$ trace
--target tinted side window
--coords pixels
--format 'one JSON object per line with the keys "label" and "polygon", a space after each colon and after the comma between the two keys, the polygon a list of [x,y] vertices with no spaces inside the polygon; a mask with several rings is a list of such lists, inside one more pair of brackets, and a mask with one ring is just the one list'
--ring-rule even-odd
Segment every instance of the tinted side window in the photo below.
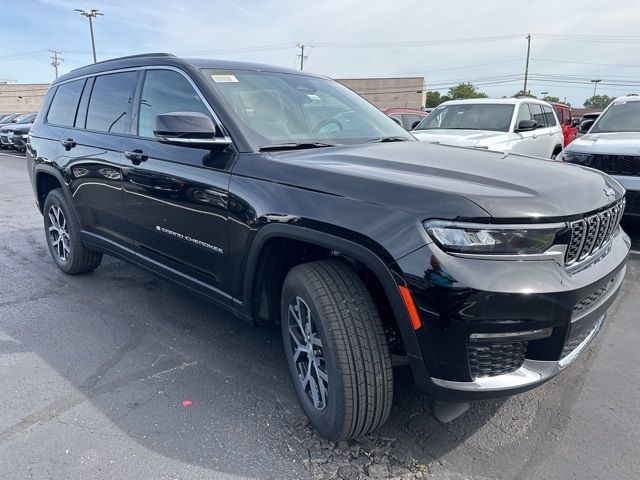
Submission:
{"label": "tinted side window", "polygon": [[130,107],[137,80],[137,72],[126,72],[104,75],[96,77],[89,104],[86,125],[87,129],[116,133],[123,133],[129,119]]}
{"label": "tinted side window", "polygon": [[154,138],[155,120],[156,115],[169,112],[198,112],[211,117],[211,114],[190,83],[182,74],[169,70],[151,70],[146,72],[140,103],[138,134],[144,137]]}
{"label": "tinted side window", "polygon": [[403,114],[402,117],[403,121],[403,125],[407,130],[411,130],[412,128],[413,123],[417,121],[419,122],[420,121],[422,117],[416,114]]}
{"label": "tinted side window", "polygon": [[547,126],[557,126],[557,122],[554,116],[553,111],[550,106],[543,105],[542,107]]}
{"label": "tinted side window", "polygon": [[82,93],[85,82],[85,79],[65,83],[58,86],[47,115],[47,122],[55,125],[66,126],[73,126],[76,114],[79,99]]}
{"label": "tinted side window", "polygon": [[531,104],[529,105],[533,118],[539,126],[546,126],[546,124],[544,116],[541,105],[537,104]]}
{"label": "tinted side window", "polygon": [[565,110],[563,108],[559,107],[554,107],[554,109],[560,123],[565,123],[564,114]]}
{"label": "tinted side window", "polygon": [[525,120],[531,120],[533,119],[531,115],[531,113],[528,104],[524,103],[522,103],[519,108],[518,110],[518,114],[516,119],[515,128],[517,128],[520,121]]}

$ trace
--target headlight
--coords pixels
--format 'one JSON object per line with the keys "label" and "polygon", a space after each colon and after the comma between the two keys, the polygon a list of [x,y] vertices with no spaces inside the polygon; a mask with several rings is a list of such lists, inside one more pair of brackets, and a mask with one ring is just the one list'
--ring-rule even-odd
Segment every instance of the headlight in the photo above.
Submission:
{"label": "headlight", "polygon": [[562,157],[562,161],[572,163],[583,165],[589,165],[591,158],[591,154],[584,153],[580,153],[568,151],[564,151]]}
{"label": "headlight", "polygon": [[463,224],[438,221],[426,221],[424,226],[429,235],[443,250],[462,253],[492,254],[501,255],[536,254],[543,253],[555,244],[556,235],[565,228],[564,224],[522,226],[504,226],[473,224]]}

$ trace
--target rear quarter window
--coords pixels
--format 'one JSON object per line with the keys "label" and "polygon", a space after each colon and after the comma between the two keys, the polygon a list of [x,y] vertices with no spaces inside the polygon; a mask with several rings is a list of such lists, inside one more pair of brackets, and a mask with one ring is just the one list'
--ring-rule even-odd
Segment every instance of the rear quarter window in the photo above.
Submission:
{"label": "rear quarter window", "polygon": [[85,79],[83,79],[62,84],[57,87],[46,118],[47,122],[54,125],[65,126],[73,126],[77,110],[79,100],[85,84]]}

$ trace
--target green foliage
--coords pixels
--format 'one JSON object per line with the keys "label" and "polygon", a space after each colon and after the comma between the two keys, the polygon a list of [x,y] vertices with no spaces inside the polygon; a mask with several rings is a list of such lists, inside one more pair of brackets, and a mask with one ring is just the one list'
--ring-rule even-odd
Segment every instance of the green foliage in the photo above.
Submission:
{"label": "green foliage", "polygon": [[451,99],[448,95],[442,95],[437,91],[428,91],[426,94],[426,103],[425,107],[429,108],[433,108],[437,106],[442,103]]}
{"label": "green foliage", "polygon": [[534,94],[533,96],[530,92],[525,92],[524,90],[520,90],[513,95],[512,98],[520,97],[524,97],[537,98]]}
{"label": "green foliage", "polygon": [[555,96],[546,95],[541,99],[548,102],[550,102],[560,103],[560,98]]}
{"label": "green foliage", "polygon": [[469,83],[461,83],[449,89],[448,96],[452,99],[465,99],[482,98],[486,98],[489,96],[487,94],[478,90],[473,84]]}
{"label": "green foliage", "polygon": [[607,107],[609,103],[611,103],[615,98],[607,95],[596,95],[592,96],[585,100],[584,105],[585,108],[599,109],[603,109]]}

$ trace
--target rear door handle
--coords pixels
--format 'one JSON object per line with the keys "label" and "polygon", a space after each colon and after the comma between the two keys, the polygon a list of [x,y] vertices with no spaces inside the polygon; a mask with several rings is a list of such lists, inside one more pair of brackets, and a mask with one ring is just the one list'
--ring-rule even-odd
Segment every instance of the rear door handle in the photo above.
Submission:
{"label": "rear door handle", "polygon": [[70,149],[75,147],[77,144],[72,138],[68,138],[68,139],[60,141],[61,145],[67,150],[71,150]]}
{"label": "rear door handle", "polygon": [[146,161],[148,159],[148,155],[143,152],[144,151],[140,149],[136,149],[132,151],[125,151],[124,154],[127,159],[131,160],[134,165],[138,165],[142,162]]}

